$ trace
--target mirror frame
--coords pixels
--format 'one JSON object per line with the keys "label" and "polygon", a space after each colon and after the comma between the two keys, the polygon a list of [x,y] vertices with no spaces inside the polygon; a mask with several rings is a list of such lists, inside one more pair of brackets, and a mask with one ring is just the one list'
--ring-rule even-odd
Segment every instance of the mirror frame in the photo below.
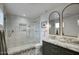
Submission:
{"label": "mirror frame", "polygon": [[[65,7],[62,11],[62,17],[61,15],[62,19],[61,18],[62,22],[62,36],[67,36],[67,35],[63,35],[64,31],[63,27],[64,17],[64,13],[67,8],[73,5],[79,4],[79,3],[71,3]],[[72,36],[68,35],[69,37],[74,37],[76,36]]]}
{"label": "mirror frame", "polygon": [[[48,20],[50,21],[50,17],[53,13],[57,13],[59,15],[59,34],[58,34],[59,36],[61,31],[60,30],[61,30],[60,27],[61,29],[60,24],[60,13],[58,11],[54,11],[50,13],[49,16]],[[54,35],[54,34],[53,33],[53,35]]]}

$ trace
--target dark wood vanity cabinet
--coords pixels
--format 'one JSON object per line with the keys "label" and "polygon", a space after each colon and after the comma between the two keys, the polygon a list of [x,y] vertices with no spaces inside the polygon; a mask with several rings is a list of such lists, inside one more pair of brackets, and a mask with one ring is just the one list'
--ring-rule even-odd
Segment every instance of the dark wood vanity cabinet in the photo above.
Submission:
{"label": "dark wood vanity cabinet", "polygon": [[47,42],[43,41],[43,51],[42,49],[43,55],[79,55],[79,53],[65,48],[52,44]]}

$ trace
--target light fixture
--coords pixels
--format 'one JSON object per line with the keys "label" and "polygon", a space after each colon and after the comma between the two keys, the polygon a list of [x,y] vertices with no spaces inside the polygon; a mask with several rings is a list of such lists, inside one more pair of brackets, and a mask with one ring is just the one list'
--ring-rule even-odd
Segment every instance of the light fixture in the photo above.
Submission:
{"label": "light fixture", "polygon": [[59,23],[55,23],[55,28],[59,28]]}
{"label": "light fixture", "polygon": [[79,20],[77,20],[77,24],[79,25]]}

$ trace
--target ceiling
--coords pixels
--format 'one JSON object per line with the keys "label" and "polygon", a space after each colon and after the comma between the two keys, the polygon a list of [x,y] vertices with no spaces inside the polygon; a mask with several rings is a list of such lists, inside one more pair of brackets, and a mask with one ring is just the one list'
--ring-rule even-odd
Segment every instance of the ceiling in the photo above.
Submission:
{"label": "ceiling", "polygon": [[66,4],[67,3],[6,3],[5,6],[5,8],[8,14],[19,15],[17,16],[22,16],[26,17],[30,19],[34,19],[38,17],[43,14],[43,13],[54,9],[62,6]]}

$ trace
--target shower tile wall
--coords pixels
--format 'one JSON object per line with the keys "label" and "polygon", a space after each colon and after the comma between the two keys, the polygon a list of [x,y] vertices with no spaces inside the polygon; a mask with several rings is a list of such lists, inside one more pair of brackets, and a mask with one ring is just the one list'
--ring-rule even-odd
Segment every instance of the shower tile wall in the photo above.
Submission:
{"label": "shower tile wall", "polygon": [[[19,17],[13,15],[9,15],[8,17],[7,15],[6,26],[6,36],[7,34],[6,38],[8,50],[9,48],[18,47],[24,45],[25,45],[29,44],[33,42],[37,43],[38,42],[33,35],[34,35],[34,30],[33,26],[34,28],[33,23],[30,22],[29,19],[28,19],[21,17],[17,16]],[[24,24],[24,27],[20,27],[20,23],[21,25]],[[31,27],[32,27],[30,31],[29,30],[28,31],[29,27]],[[27,26],[28,26],[29,26],[28,28]],[[24,30],[23,31],[23,29],[24,29]]]}

